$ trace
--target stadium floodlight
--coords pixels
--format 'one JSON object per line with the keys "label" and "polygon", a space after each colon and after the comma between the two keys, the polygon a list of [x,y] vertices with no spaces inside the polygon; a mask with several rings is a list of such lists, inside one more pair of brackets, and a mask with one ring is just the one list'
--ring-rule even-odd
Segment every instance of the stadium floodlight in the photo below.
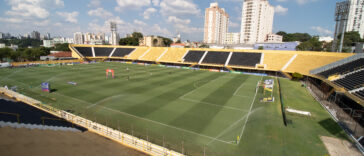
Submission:
{"label": "stadium floodlight", "polygon": [[339,49],[338,48],[337,52],[342,52],[344,36],[346,29],[348,17],[350,9],[350,1],[342,1],[344,2],[340,2],[336,3],[335,17],[336,25],[336,33],[334,37],[335,37],[335,41],[332,46],[336,48],[337,38],[339,33],[337,33],[339,30],[341,24],[341,29],[342,29],[340,42]]}

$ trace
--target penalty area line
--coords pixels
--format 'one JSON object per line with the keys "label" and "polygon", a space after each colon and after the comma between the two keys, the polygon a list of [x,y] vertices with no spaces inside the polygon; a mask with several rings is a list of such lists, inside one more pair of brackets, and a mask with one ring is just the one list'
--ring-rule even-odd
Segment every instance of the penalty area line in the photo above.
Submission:
{"label": "penalty area line", "polygon": [[102,106],[97,106],[102,108],[103,108],[103,109],[118,113],[129,116],[143,120],[157,124],[174,129],[178,130],[192,134],[196,135],[210,139],[215,139],[215,140],[223,143],[230,144],[234,145],[234,144],[230,142],[217,139],[214,138],[210,136],[204,135],[199,133],[184,129],[173,126],[159,122],[152,120],[137,116],[121,111],[117,110]]}

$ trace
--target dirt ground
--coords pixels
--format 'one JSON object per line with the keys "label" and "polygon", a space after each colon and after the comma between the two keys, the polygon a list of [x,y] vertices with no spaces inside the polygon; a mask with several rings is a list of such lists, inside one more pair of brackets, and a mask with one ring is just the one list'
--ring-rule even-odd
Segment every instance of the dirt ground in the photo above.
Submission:
{"label": "dirt ground", "polygon": [[341,140],[336,138],[330,137],[322,136],[320,137],[329,153],[332,156],[360,156],[362,155],[355,146],[355,145],[345,140]]}
{"label": "dirt ground", "polygon": [[125,147],[120,144],[88,131],[82,132],[67,132],[63,131],[41,130],[33,130],[22,128],[18,129],[7,127],[0,127],[0,155],[5,156],[17,156],[22,155],[35,156],[69,156],[73,155],[84,156],[114,156],[118,155],[123,156],[144,156],[147,154]]}

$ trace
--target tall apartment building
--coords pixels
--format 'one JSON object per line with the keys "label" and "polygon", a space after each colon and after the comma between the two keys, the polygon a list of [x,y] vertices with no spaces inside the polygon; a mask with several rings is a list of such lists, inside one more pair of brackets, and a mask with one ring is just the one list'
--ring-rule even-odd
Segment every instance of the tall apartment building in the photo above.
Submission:
{"label": "tall apartment building", "polygon": [[114,22],[110,22],[111,34],[111,44],[114,45],[119,45],[119,42],[120,38],[118,33],[117,32],[117,24]]}
{"label": "tall apartment building", "polygon": [[264,42],[268,34],[272,34],[273,25],[274,13],[274,7],[269,4],[268,0],[244,0],[243,5],[242,13],[241,32],[240,43],[245,43],[252,44],[260,42]]}
{"label": "tall apartment building", "polygon": [[[364,0],[348,0],[346,1],[340,2],[336,4],[336,19],[337,21],[335,29],[334,39],[337,39],[338,35],[340,35],[343,31],[344,28],[345,32],[354,31],[358,31],[361,37],[364,38]],[[344,17],[340,17],[344,12]]]}
{"label": "tall apartment building", "polygon": [[228,45],[235,44],[239,44],[240,42],[240,33],[227,33],[226,38],[225,44],[230,44]]}
{"label": "tall apartment building", "polygon": [[31,33],[31,38],[34,39],[40,40],[40,33],[38,31],[34,31],[32,32]]}
{"label": "tall apartment building", "polygon": [[74,44],[84,44],[84,36],[81,32],[78,32],[74,33]]}
{"label": "tall apartment building", "polygon": [[206,8],[205,13],[204,35],[204,43],[211,44],[225,44],[226,39],[226,35],[228,31],[229,15],[226,13],[224,8],[220,8],[218,7],[218,3],[217,2],[215,3],[211,3],[209,8]]}

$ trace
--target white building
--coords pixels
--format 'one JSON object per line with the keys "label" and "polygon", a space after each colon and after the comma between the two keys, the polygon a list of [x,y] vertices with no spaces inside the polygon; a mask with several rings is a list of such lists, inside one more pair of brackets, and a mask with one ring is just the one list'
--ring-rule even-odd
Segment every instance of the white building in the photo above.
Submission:
{"label": "white building", "polygon": [[111,36],[111,44],[114,45],[119,45],[120,36],[119,35],[117,32],[117,24],[114,22],[110,22]]}
{"label": "white building", "polygon": [[268,34],[266,37],[266,38],[265,42],[274,43],[281,43],[283,40],[283,36],[275,34]]}
{"label": "white building", "polygon": [[175,43],[179,41],[181,42],[181,35],[179,33],[177,36],[172,38],[173,43]]}
{"label": "white building", "polygon": [[49,48],[54,46],[54,44],[53,40],[43,40],[43,46]]}
{"label": "white building", "polygon": [[84,37],[82,33],[81,32],[77,32],[75,33],[74,34],[74,44],[84,44]]}
{"label": "white building", "polygon": [[[345,22],[338,22],[336,23],[335,36],[333,37],[337,38],[338,35],[341,34],[345,26],[345,32],[354,31],[358,31],[361,37],[364,38],[364,0],[350,0],[346,1],[340,2],[336,4],[337,9],[341,7],[343,12],[348,12],[347,18],[348,19],[343,21]],[[348,8],[345,6],[349,6]]]}
{"label": "white building", "polygon": [[239,44],[240,42],[240,33],[227,33],[226,35],[226,39],[225,44],[230,44],[228,45],[235,44]]}
{"label": "white building", "polygon": [[273,25],[274,11],[274,7],[269,4],[268,0],[244,0],[243,5],[242,13],[241,32],[240,43],[242,43],[253,44],[259,42],[263,42],[265,41],[268,34],[272,34]]}
{"label": "white building", "polygon": [[327,42],[328,43],[333,41],[334,39],[333,38],[329,36],[325,37],[320,36],[319,39],[319,41],[323,42]]}
{"label": "white building", "polygon": [[210,4],[210,8],[206,8],[205,13],[204,34],[204,43],[211,44],[225,44],[226,38],[226,34],[228,31],[229,16],[225,11],[225,9],[221,8],[218,7],[218,3],[216,2],[217,3],[212,3]]}

